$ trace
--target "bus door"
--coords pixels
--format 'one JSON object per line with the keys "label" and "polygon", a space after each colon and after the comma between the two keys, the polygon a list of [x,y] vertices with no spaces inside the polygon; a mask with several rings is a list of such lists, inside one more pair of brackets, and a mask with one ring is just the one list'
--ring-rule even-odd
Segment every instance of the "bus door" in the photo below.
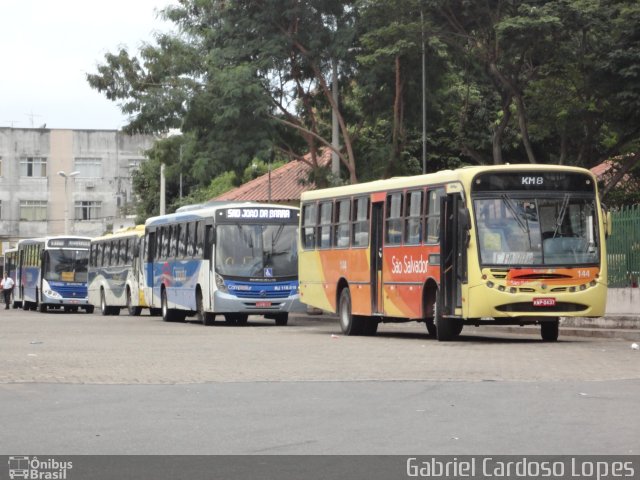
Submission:
{"label": "bus door", "polygon": [[381,314],[384,312],[383,305],[383,281],[382,277],[383,265],[383,240],[384,202],[372,202],[371,237],[371,247],[370,251],[371,259],[370,263],[371,267],[372,309],[372,313],[377,313]]}
{"label": "bus door", "polygon": [[461,284],[467,281],[467,254],[466,256],[469,234],[469,215],[460,191],[446,195],[441,198],[440,223],[440,291],[439,289],[441,311],[443,316],[456,316],[456,308],[462,308]]}

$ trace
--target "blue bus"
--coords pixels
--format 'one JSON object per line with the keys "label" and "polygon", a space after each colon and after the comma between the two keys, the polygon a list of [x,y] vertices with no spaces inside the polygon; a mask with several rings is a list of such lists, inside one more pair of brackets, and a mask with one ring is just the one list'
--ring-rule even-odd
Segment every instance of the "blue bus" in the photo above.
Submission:
{"label": "blue bus", "polygon": [[101,315],[119,315],[122,308],[127,308],[129,315],[139,316],[143,308],[150,308],[151,314],[159,315],[159,309],[151,309],[145,297],[145,271],[141,260],[144,238],[144,225],[140,225],[121,230],[117,232],[92,239],[91,244],[89,261],[88,290],[89,303],[100,308]]}
{"label": "blue bus", "polygon": [[304,311],[305,307],[299,302],[297,262],[297,237],[299,209],[294,207],[254,203],[213,202],[208,204],[182,208],[173,214],[149,218],[145,224],[144,252],[147,287],[146,297],[152,307],[160,309],[164,321],[182,321],[188,316],[194,316],[205,325],[213,324],[217,313],[223,315],[228,324],[245,324],[249,315],[262,315],[280,325],[287,325],[289,312]]}
{"label": "blue bus", "polygon": [[62,308],[70,313],[82,308],[88,313],[92,313],[94,309],[93,305],[89,304],[87,296],[87,284],[90,238],[74,236],[54,236],[48,237],[22,240],[18,242],[18,263],[17,270],[19,297],[23,310],[36,309],[41,312],[45,312],[50,308]]}

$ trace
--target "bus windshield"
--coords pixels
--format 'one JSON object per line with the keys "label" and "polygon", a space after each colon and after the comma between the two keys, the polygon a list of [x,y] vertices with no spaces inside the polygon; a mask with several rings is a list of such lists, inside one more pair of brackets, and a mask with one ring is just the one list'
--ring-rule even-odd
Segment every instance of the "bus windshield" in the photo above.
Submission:
{"label": "bus windshield", "polygon": [[267,225],[226,224],[217,226],[216,235],[216,272],[222,275],[241,277],[263,278],[274,277],[292,277],[297,276],[297,226],[289,224]]}
{"label": "bus windshield", "polygon": [[53,281],[76,282],[87,282],[88,278],[88,268],[89,250],[47,250],[44,275],[44,279]]}
{"label": "bus windshield", "polygon": [[559,196],[536,198],[511,195],[504,193],[497,197],[474,199],[474,206],[481,262],[484,265],[571,265],[596,264],[598,260],[598,237],[596,229],[597,223],[595,202],[593,198],[567,193]]}

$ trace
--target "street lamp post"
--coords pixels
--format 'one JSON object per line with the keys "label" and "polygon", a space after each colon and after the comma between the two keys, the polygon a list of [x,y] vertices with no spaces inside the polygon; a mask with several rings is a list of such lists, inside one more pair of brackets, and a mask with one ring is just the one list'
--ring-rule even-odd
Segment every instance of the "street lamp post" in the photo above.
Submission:
{"label": "street lamp post", "polygon": [[69,235],[69,226],[68,209],[68,205],[67,180],[69,178],[73,178],[81,173],[78,171],[73,171],[68,174],[63,171],[58,171],[57,174],[64,178],[65,204],[64,213],[65,231],[65,235]]}

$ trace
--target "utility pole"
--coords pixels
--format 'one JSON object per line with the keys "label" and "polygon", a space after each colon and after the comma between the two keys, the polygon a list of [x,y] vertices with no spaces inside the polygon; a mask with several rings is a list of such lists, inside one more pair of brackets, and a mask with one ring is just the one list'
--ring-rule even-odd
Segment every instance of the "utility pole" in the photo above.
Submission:
{"label": "utility pole", "polygon": [[160,169],[160,206],[159,215],[165,215],[166,211],[165,202],[165,173],[164,175],[165,166],[163,162]]}
{"label": "utility pole", "polygon": [[73,178],[81,173],[78,171],[73,171],[68,174],[63,171],[58,171],[57,174],[64,178],[64,193],[65,197],[64,220],[64,231],[65,235],[69,235],[69,213],[68,209],[69,203],[68,199],[67,182],[68,178]]}
{"label": "utility pole", "polygon": [[425,174],[426,172],[427,138],[426,133],[426,50],[425,43],[424,20],[423,10],[420,11],[421,20],[422,50],[422,173]]}

